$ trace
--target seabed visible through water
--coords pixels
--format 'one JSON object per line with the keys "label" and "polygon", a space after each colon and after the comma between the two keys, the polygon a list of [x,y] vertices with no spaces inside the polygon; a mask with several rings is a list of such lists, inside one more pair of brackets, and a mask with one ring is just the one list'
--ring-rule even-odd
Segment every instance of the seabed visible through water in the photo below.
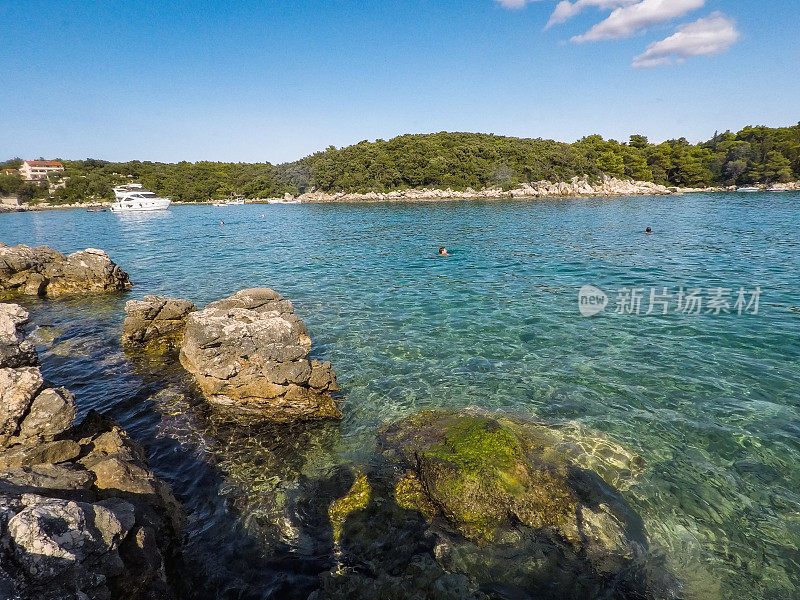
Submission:
{"label": "seabed visible through water", "polygon": [[[356,470],[373,467],[379,427],[423,409],[475,407],[513,412],[590,431],[641,456],[645,470],[620,493],[645,522],[652,563],[676,578],[684,598],[791,599],[800,595],[800,292],[800,231],[796,193],[571,200],[230,207],[223,228],[213,207],[180,207],[161,214],[132,216],[65,210],[0,216],[0,240],[7,244],[48,245],[64,252],[101,247],[130,274],[135,286],[128,295],[52,302],[27,301],[46,377],[76,394],[82,415],[93,407],[114,417],[146,448],[152,469],[169,483],[187,510],[186,553],[195,598],[307,597],[312,590],[337,591],[336,575],[381,578],[383,569],[415,573],[422,588],[436,568],[435,548],[418,516],[402,514],[404,538],[369,520],[375,544],[356,549],[376,571],[354,573],[338,563],[326,507],[350,488]],[[190,299],[200,306],[246,287],[272,287],[291,300],[314,340],[313,356],[332,361],[345,397],[343,422],[297,426],[235,425],[216,418],[184,387],[179,370],[132,360],[119,345],[125,300],[151,293]],[[652,289],[731,289],[762,289],[758,314],[613,314],[620,289]],[[606,314],[583,318],[578,311],[578,290],[592,284],[610,295]],[[459,565],[474,577],[508,562],[462,550]],[[415,550],[398,557],[380,549],[392,544]],[[441,244],[454,254],[446,260],[432,257]],[[366,511],[377,520],[386,508],[376,505]],[[448,583],[456,594],[464,582],[454,576]]]}

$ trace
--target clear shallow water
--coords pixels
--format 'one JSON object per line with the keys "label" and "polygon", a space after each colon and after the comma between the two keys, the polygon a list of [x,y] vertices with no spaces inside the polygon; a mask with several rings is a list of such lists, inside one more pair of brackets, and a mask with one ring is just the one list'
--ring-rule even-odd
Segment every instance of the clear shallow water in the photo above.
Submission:
{"label": "clear shallow water", "polygon": [[[116,298],[31,304],[47,377],[75,392],[83,411],[93,408],[111,412],[147,448],[153,469],[170,482],[188,510],[188,553],[209,596],[259,598],[312,586],[317,573],[329,567],[313,516],[299,515],[303,530],[281,520],[281,508],[290,503],[298,481],[335,476],[342,464],[370,461],[377,426],[424,408],[469,406],[516,411],[555,421],[576,421],[639,453],[647,463],[646,473],[623,496],[644,517],[652,549],[684,583],[689,598],[793,598],[800,594],[800,246],[800,194],[714,195],[590,200],[212,207],[173,207],[168,213],[138,216],[62,211],[0,215],[0,240],[8,244],[46,244],[65,252],[92,246],[105,249],[130,275],[136,286],[130,294]],[[292,431],[215,425],[179,387],[179,374],[132,362],[118,347],[125,299],[151,293],[188,298],[201,305],[247,287],[270,286],[291,299],[310,330],[316,355],[332,361],[346,396],[343,423]],[[586,319],[578,313],[577,293],[587,283],[608,291],[613,305],[619,287],[646,287],[645,311],[651,287],[762,288],[759,315],[604,315]],[[431,258],[440,244],[454,253],[449,259]],[[655,228],[652,237],[641,234],[646,224]]]}

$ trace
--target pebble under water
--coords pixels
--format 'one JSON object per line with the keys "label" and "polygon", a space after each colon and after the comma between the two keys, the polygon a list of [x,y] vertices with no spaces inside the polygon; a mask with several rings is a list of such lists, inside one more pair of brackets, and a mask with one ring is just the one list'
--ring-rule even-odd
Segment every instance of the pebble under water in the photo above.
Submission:
{"label": "pebble under water", "polygon": [[[517,547],[477,548],[446,532],[432,531],[416,512],[399,512],[386,501],[377,477],[375,501],[346,525],[343,548],[335,544],[326,508],[349,489],[357,471],[377,472],[376,434],[383,425],[424,409],[475,407],[507,411],[590,432],[642,457],[644,471],[620,491],[625,501],[641,517],[650,545],[640,567],[652,596],[697,599],[791,599],[800,592],[800,194],[707,194],[609,199],[371,204],[250,205],[226,208],[177,206],[164,213],[121,215],[70,210],[0,215],[0,240],[7,244],[48,245],[64,252],[101,247],[130,275],[135,287],[128,294],[52,301],[18,300],[29,309],[45,377],[75,393],[82,414],[93,408],[114,416],[147,451],[152,469],[170,484],[187,511],[184,565],[177,565],[188,598],[255,598],[403,597],[424,589],[433,597],[639,597],[641,590],[585,576],[574,563],[548,559],[540,540],[521,536]],[[200,306],[247,287],[271,287],[291,300],[314,340],[312,356],[333,362],[344,397],[342,422],[284,426],[230,423],[209,411],[187,385],[179,367],[123,353],[119,341],[126,300],[150,293],[190,299]],[[688,314],[656,310],[648,316],[651,287],[677,295],[678,289],[703,289],[703,314]],[[590,283],[610,295],[605,314],[584,318],[578,311],[578,291]],[[641,314],[614,314],[620,288],[643,288]],[[736,314],[736,291],[762,288],[758,314]],[[731,289],[730,314],[707,314],[709,289]],[[449,259],[433,258],[441,244],[453,254]]]}

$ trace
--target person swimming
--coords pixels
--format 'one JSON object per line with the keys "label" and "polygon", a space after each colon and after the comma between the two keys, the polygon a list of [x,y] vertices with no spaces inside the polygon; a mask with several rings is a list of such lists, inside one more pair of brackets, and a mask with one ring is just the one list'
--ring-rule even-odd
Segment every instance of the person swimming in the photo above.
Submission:
{"label": "person swimming", "polygon": [[449,257],[450,255],[447,251],[446,247],[440,247],[438,252],[438,256],[441,257]]}
{"label": "person swimming", "polygon": [[653,233],[652,228],[648,226],[645,231],[646,234],[651,234]]}

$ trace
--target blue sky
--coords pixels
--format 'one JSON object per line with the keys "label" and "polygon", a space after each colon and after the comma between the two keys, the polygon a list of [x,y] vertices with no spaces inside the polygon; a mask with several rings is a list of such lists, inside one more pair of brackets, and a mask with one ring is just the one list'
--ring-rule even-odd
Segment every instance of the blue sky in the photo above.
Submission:
{"label": "blue sky", "polygon": [[657,141],[682,135],[693,141],[710,138],[716,129],[737,129],[747,124],[790,125],[800,121],[800,2],[789,0],[571,0],[558,9],[571,17],[554,19],[556,0],[474,0],[155,2],[131,0],[127,2],[3,2],[0,6],[0,156],[161,160],[290,161],[320,149],[406,133],[468,131],[572,141],[592,133],[623,140],[635,132]]}

